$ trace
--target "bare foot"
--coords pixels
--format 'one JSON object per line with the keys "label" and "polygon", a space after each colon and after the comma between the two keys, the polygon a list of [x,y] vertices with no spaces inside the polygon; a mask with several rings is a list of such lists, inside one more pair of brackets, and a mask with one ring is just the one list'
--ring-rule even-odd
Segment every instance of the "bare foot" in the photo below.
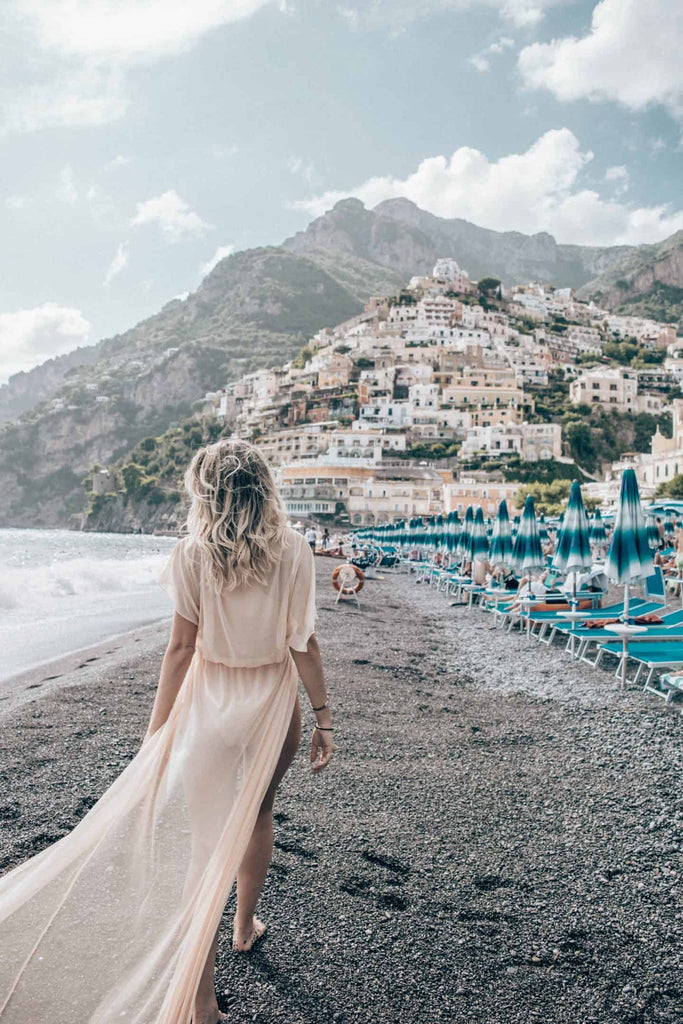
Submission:
{"label": "bare foot", "polygon": [[245,953],[250,951],[257,940],[263,937],[266,931],[266,925],[255,916],[252,918],[252,928],[245,933],[239,932],[235,926],[233,932],[233,952]]}
{"label": "bare foot", "polygon": [[200,1012],[196,1010],[193,1013],[191,1024],[218,1024],[228,1020],[227,1014],[221,1012],[217,1006],[209,1010]]}

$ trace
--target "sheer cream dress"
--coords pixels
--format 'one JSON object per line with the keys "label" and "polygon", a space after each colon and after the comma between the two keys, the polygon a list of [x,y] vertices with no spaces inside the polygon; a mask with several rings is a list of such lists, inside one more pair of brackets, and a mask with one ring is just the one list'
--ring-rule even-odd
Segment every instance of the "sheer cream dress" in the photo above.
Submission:
{"label": "sheer cream dress", "polygon": [[315,624],[314,558],[306,541],[288,529],[281,560],[267,584],[220,593],[210,588],[198,551],[186,537],[176,544],[159,580],[173,598],[176,611],[199,626],[195,654],[166,724],[144,743],[135,758],[69,835],[0,878],[0,1022],[15,1024],[189,1024],[199,977],[288,729],[297,693],[297,672],[288,648],[304,651]]}

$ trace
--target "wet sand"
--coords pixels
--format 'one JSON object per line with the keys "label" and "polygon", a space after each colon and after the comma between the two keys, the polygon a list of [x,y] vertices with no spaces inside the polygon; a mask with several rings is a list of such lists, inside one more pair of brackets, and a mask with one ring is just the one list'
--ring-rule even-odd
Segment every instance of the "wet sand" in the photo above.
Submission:
{"label": "wet sand", "polygon": [[[683,899],[682,892],[683,784],[680,711],[636,690],[620,692],[611,673],[573,664],[562,653],[489,628],[490,617],[458,607],[405,574],[366,583],[361,613],[347,602],[336,607],[329,579],[334,562],[319,557],[319,635],[337,719],[338,752],[331,768],[319,778],[308,771],[309,713],[300,753],[282,786],[276,808],[275,857],[259,911],[270,926],[268,936],[249,958],[230,954],[232,898],[223,920],[218,979],[221,1006],[235,1023],[285,1024],[455,1021],[475,1024],[679,1024],[683,1019]],[[149,716],[168,627],[166,623],[131,634],[14,682],[1,704],[3,788],[0,798],[0,866],[6,870],[69,831],[137,751]]]}

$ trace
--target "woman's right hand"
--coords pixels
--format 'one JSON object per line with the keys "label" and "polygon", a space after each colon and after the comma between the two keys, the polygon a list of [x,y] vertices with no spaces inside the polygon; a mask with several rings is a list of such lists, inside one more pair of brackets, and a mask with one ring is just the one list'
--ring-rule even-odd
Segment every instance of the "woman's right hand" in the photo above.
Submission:
{"label": "woman's right hand", "polygon": [[312,771],[315,773],[322,771],[328,764],[332,756],[334,749],[333,732],[320,729],[317,727],[313,729],[310,758]]}

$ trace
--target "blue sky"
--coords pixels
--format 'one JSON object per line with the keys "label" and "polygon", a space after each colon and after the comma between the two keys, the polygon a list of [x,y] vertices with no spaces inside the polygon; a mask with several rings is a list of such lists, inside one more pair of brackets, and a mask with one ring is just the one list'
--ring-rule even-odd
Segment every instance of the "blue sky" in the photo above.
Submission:
{"label": "blue sky", "polygon": [[1,378],[58,353],[126,329],[176,295],[194,289],[217,253],[281,241],[344,195],[358,195],[368,206],[401,193],[440,216],[461,216],[493,229],[550,230],[559,240],[596,245],[656,241],[683,227],[681,163],[683,7],[675,0],[572,2],[523,0],[192,0],[5,0],[0,17],[0,177],[0,324]]}

